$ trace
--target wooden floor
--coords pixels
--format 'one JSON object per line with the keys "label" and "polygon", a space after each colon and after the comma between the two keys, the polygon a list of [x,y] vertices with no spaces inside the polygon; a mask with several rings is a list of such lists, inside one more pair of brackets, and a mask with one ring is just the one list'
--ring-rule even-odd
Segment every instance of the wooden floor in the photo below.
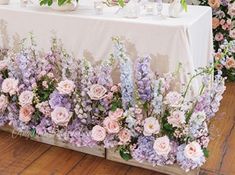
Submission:
{"label": "wooden floor", "polygon": [[[69,150],[35,142],[18,137],[13,139],[10,134],[0,131],[0,175],[16,175],[20,174],[25,175],[100,175],[162,175],[162,174],[134,167],[113,162],[100,158]],[[217,114],[217,118],[213,120],[210,128],[212,132],[212,140],[209,146],[210,156],[206,164],[203,166],[201,174],[204,175],[235,175],[235,96],[235,83],[231,84],[227,84],[227,90],[224,96],[220,110]]]}

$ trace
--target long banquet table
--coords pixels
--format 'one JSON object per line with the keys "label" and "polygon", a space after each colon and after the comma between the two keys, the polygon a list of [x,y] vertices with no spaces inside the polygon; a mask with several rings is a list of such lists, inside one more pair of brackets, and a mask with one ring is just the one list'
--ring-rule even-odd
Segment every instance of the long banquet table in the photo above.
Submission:
{"label": "long banquet table", "polygon": [[[0,6],[1,34],[9,38],[0,43],[0,47],[7,47],[14,42],[15,38],[22,38],[27,37],[29,32],[33,32],[37,42],[38,47],[48,50],[50,47],[50,39],[53,34],[62,40],[65,48],[79,58],[85,56],[91,59],[94,64],[108,55],[112,50],[112,42],[111,37],[116,36],[122,37],[126,43],[128,51],[132,59],[137,58],[137,55],[144,55],[149,54],[152,58],[152,65],[153,69],[161,73],[170,71],[174,71],[179,63],[183,63],[183,71],[180,77],[183,82],[186,78],[187,73],[192,73],[196,68],[208,65],[212,58],[212,25],[211,8],[199,6],[188,6],[188,13],[184,13],[178,18],[171,18],[167,17],[168,13],[168,4],[164,4],[163,14],[166,15],[166,19],[159,19],[155,16],[142,15],[136,19],[128,19],[115,14],[117,7],[105,8],[103,15],[95,15],[93,8],[92,3],[85,0],[81,0],[78,10],[71,12],[60,12],[54,11],[48,8],[41,8],[37,6],[21,7],[18,2],[11,2],[10,5]],[[196,91],[198,83],[194,83],[194,88]]]}

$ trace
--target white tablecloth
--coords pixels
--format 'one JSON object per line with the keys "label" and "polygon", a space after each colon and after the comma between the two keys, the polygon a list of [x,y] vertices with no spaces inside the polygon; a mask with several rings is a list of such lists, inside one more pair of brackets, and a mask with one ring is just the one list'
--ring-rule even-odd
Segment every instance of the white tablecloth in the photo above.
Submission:
{"label": "white tablecloth", "polygon": [[[38,46],[48,50],[50,45],[50,37],[54,34],[63,41],[65,47],[68,51],[72,51],[78,58],[85,56],[92,58],[93,63],[100,60],[108,55],[112,50],[112,44],[111,37],[116,36],[120,36],[126,40],[128,50],[133,60],[139,55],[151,54],[152,58],[152,65],[153,69],[161,73],[175,70],[179,62],[183,63],[184,72],[180,78],[185,81],[185,76],[187,72],[191,72],[198,67],[204,66],[208,65],[209,60],[212,59],[212,36],[211,15],[212,11],[209,7],[193,6],[188,6],[188,13],[183,13],[180,18],[167,18],[163,20],[158,19],[154,16],[149,16],[143,15],[139,18],[135,19],[131,19],[123,18],[115,14],[116,8],[105,8],[103,15],[98,16],[94,14],[93,5],[89,6],[86,0],[82,1],[77,11],[69,12],[57,12],[53,11],[48,8],[30,7],[24,8],[20,7],[18,3],[12,3],[7,6],[0,6],[0,17],[7,25],[7,31],[11,44],[13,41],[12,36],[23,38],[27,36],[29,32],[33,32],[35,36]],[[164,4],[163,14],[168,15],[168,5]],[[197,89],[197,83],[195,83],[193,88]]]}

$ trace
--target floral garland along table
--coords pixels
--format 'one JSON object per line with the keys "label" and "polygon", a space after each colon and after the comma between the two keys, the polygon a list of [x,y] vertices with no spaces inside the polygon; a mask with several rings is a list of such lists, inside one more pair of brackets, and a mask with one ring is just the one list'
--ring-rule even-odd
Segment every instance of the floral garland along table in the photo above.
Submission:
{"label": "floral garland along table", "polygon": [[[13,33],[11,28],[9,36],[5,25],[1,25],[2,41],[3,45],[0,48],[0,64],[1,76],[0,83],[1,87],[0,96],[1,113],[0,122],[4,129],[28,135],[35,140],[104,157],[104,149],[108,148],[106,158],[112,160],[143,167],[170,174],[183,174],[189,171],[193,174],[197,174],[200,166],[204,163],[208,154],[207,146],[209,141],[208,123],[218,110],[224,89],[224,80],[219,73],[212,82],[211,77],[213,73],[213,67],[207,67],[205,61],[197,62],[191,60],[188,71],[192,74],[183,80],[177,78],[181,74],[182,68],[187,68],[188,61],[182,60],[171,60],[170,64],[183,61],[178,71],[173,71],[177,67],[171,65],[171,69],[166,71],[153,72],[150,61],[154,59],[149,56],[142,56],[135,60],[131,59],[122,41],[118,38],[113,38],[113,47],[111,55],[95,66],[87,59],[79,59],[64,47],[68,41],[61,43],[56,37],[52,37],[50,45],[43,44],[36,45],[32,34],[29,39],[18,40],[18,33],[13,37],[15,44],[20,41],[20,45],[9,46],[6,42]],[[9,9],[2,9],[2,13],[7,21],[2,20],[0,24],[7,24],[11,27],[17,25],[10,20],[14,12],[6,14]],[[188,26],[173,36],[186,37],[194,27]],[[113,82],[112,72],[118,68],[120,73],[120,81]],[[193,45],[195,39],[191,33],[187,39],[187,48]],[[195,50],[191,48],[191,54],[188,49],[183,55],[190,59]],[[207,53],[199,55],[209,59],[205,56],[210,52],[210,46],[206,46]],[[176,82],[184,84],[179,88],[175,88]],[[23,13],[35,13],[23,9]],[[143,51],[138,45],[138,50],[142,55]],[[194,96],[189,92],[193,86]],[[46,34],[43,41],[45,43],[48,39]],[[200,24],[200,17],[194,20]],[[197,68],[195,73],[190,67]],[[40,46],[45,50],[39,51]],[[166,20],[163,25],[168,26]],[[40,33],[42,31],[36,29],[35,31]],[[198,86],[194,89],[196,81]],[[185,24],[182,20],[179,24]],[[203,14],[209,12],[205,10]],[[62,37],[63,41],[67,37]],[[81,50],[85,47],[81,45]],[[202,81],[198,81],[200,76]],[[198,68],[201,64],[202,68]]]}
{"label": "floral garland along table", "polygon": [[[181,174],[200,167],[204,163],[208,153],[207,148],[209,141],[208,123],[218,110],[225,88],[224,81],[220,74],[216,75],[215,80],[210,84],[213,67],[200,68],[192,77],[181,93],[172,89],[172,84],[177,73],[167,73],[162,76],[154,75],[150,67],[150,56],[140,57],[135,64],[135,72],[132,68],[132,63],[122,42],[117,38],[113,38],[114,46],[113,53],[99,65],[93,67],[87,59],[78,60],[69,54],[57,43],[57,39],[53,38],[50,53],[39,53],[35,48],[35,44],[31,36],[31,45],[26,47],[22,40],[21,49],[17,52],[13,49],[1,49],[1,93],[0,97],[1,113],[0,123],[3,127],[6,123],[18,132],[29,132],[31,137],[38,141],[87,152],[87,149],[79,149],[69,146],[84,147],[97,147],[93,155],[103,156],[100,147],[107,148],[107,159],[123,162],[121,158],[131,165],[135,165],[170,174]],[[186,98],[192,82],[197,76],[202,76],[203,80],[198,96]],[[120,72],[120,84],[113,84],[111,73],[115,63],[119,64]],[[198,169],[189,173],[198,174]],[[157,167],[151,169],[151,164]]]}

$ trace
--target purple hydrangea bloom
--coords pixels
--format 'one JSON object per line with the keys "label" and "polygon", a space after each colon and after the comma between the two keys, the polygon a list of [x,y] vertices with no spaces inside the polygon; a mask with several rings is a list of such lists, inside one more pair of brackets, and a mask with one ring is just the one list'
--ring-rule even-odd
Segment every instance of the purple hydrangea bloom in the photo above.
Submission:
{"label": "purple hydrangea bloom", "polygon": [[65,130],[60,133],[59,132],[59,137],[68,142],[72,144],[77,146],[78,147],[84,146],[88,147],[92,147],[97,146],[97,142],[95,141],[91,138],[91,134],[87,127],[81,124],[80,120],[79,119],[75,119],[72,123],[73,124],[68,125],[68,126]]}
{"label": "purple hydrangea bloom", "polygon": [[140,162],[146,161],[150,163],[154,166],[159,165],[173,164],[175,161],[176,147],[177,147],[175,143],[171,143],[172,145],[172,149],[168,156],[161,156],[157,154],[153,147],[155,139],[153,136],[141,136],[138,138],[137,147],[132,151],[132,155],[134,159]]}
{"label": "purple hydrangea bloom", "polygon": [[184,152],[184,150],[186,146],[186,144],[183,144],[179,146],[177,150],[177,162],[181,167],[182,168],[187,172],[198,167],[202,166],[205,161],[205,157],[203,155],[198,161],[194,161],[185,157]]}
{"label": "purple hydrangea bloom", "polygon": [[36,131],[37,134],[41,136],[47,134],[47,133],[54,134],[55,132],[55,128],[51,119],[52,118],[47,117],[43,117],[39,124],[35,127]]}
{"label": "purple hydrangea bloom", "polygon": [[51,107],[52,108],[54,109],[56,107],[64,107],[69,110],[71,109],[71,105],[72,106],[70,101],[68,97],[65,95],[60,94],[56,89],[50,96],[49,103]]}

